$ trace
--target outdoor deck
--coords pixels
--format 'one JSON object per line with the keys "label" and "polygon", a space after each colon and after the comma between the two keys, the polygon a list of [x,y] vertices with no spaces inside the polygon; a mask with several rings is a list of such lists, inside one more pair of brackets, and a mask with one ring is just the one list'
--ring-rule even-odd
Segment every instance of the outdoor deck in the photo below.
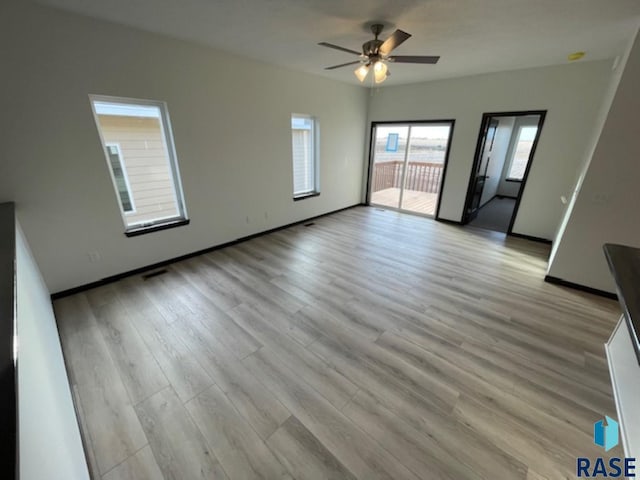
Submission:
{"label": "outdoor deck", "polygon": [[[394,160],[375,163],[372,178],[370,203],[377,205],[401,209],[425,215],[434,216],[443,173],[443,164],[439,163],[410,161],[406,163],[402,161]],[[404,191],[402,205],[398,205],[402,185],[404,185]]]}
{"label": "outdoor deck", "polygon": [[[438,197],[438,193],[434,193],[412,190],[405,190],[403,200],[402,209],[422,214],[431,215],[435,215],[436,206]],[[386,188],[372,193],[370,203],[377,205],[398,208],[399,197],[400,193],[400,188]]]}

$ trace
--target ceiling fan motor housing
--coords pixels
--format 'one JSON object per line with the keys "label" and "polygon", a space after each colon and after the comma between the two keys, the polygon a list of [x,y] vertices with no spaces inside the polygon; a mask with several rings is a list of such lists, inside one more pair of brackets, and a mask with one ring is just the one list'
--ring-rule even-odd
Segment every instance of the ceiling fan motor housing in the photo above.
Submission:
{"label": "ceiling fan motor housing", "polygon": [[383,42],[383,41],[376,39],[365,42],[362,47],[363,50],[363,54],[367,56],[378,55],[379,49]]}

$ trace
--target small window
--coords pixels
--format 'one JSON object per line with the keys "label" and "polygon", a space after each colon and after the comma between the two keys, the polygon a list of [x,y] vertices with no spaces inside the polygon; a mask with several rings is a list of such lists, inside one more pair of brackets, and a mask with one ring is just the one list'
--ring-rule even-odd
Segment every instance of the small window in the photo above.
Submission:
{"label": "small window", "polygon": [[125,226],[125,233],[130,236],[188,223],[186,215],[174,146],[166,106],[163,102],[96,96],[90,96],[96,123],[105,153],[109,170]]}
{"label": "small window", "polygon": [[109,162],[122,208],[125,213],[131,213],[135,211],[134,208],[131,195],[131,189],[129,185],[128,179],[124,170],[123,165],[122,157],[119,145],[115,144],[107,144],[106,149]]}
{"label": "small window", "polygon": [[313,117],[301,115],[292,115],[291,123],[292,131],[293,177],[293,191],[294,199],[302,198],[319,194],[317,150],[317,122]]}
{"label": "small window", "polygon": [[397,133],[389,133],[387,137],[387,139],[385,151],[390,152],[397,152],[398,150],[399,138],[399,134]]}
{"label": "small window", "polygon": [[516,181],[520,181],[523,179],[527,166],[532,148],[537,132],[537,126],[520,127],[517,141],[513,149],[512,161],[511,162],[506,180]]}

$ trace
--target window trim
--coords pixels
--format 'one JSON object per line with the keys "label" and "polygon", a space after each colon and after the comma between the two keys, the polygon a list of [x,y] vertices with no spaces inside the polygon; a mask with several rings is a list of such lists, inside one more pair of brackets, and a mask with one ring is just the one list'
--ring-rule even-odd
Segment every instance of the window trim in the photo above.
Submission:
{"label": "window trim", "polygon": [[300,194],[293,197],[293,201],[297,201],[307,199],[307,198],[320,196],[320,192],[310,192],[308,193]]}
{"label": "window trim", "polygon": [[128,237],[132,237],[154,232],[173,228],[190,224],[190,219],[185,219],[173,217],[172,221],[167,221],[158,224],[131,228],[125,231],[125,235]]}
{"label": "window trim", "polygon": [[[132,214],[136,212],[136,208],[135,203],[133,196],[131,187],[129,181],[128,173],[125,167],[123,159],[122,151],[119,143],[115,142],[105,143],[104,147],[108,150],[111,147],[115,147],[117,150],[118,158],[123,175],[124,180],[127,191],[129,196],[129,200],[132,208],[130,211],[126,211],[122,206],[122,198],[120,197],[120,193],[117,187],[117,183],[111,167],[110,169],[116,190],[120,201],[121,209],[124,215],[128,215]],[[107,152],[107,157],[109,157],[109,152]],[[109,168],[111,166],[109,163]]]}
{"label": "window trim", "polygon": [[[292,150],[291,152],[292,170],[292,177],[295,177],[293,158],[293,130],[304,130],[302,129],[296,129],[291,126],[291,122],[295,118],[309,119],[311,122],[311,148],[313,168],[313,187],[311,190],[297,193],[293,190],[293,200],[296,201],[318,196],[320,195],[320,169],[319,162],[320,157],[319,148],[319,122],[317,117],[307,114],[291,113],[289,121]],[[293,178],[292,186],[295,186],[295,179]]]}
{"label": "window trim", "polygon": [[[119,207],[123,223],[125,227],[125,235],[129,237],[189,224],[189,219],[186,207],[175,145],[168,107],[165,101],[95,94],[89,94],[90,104],[96,127],[116,194],[119,200],[118,192],[106,149],[106,143],[101,129],[95,102],[102,102],[158,108],[160,113],[161,134],[167,153],[169,171],[171,175],[175,203],[179,214],[175,216],[161,218],[156,220],[129,225],[120,201]],[[133,195],[129,195],[133,204]]]}

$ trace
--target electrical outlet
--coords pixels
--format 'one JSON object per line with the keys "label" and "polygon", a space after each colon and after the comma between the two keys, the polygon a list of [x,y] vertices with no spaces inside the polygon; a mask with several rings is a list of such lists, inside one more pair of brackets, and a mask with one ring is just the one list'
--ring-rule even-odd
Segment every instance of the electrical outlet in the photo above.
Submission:
{"label": "electrical outlet", "polygon": [[90,263],[97,263],[101,261],[101,256],[99,252],[93,251],[95,252],[88,252],[87,255]]}

